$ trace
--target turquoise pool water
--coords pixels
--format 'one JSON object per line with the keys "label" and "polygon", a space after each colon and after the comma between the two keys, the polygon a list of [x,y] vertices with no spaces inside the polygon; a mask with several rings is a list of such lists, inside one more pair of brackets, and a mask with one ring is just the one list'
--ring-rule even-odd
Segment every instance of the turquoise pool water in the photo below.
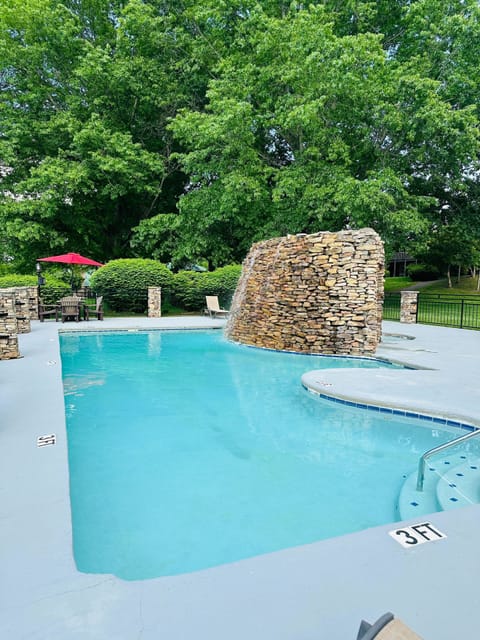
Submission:
{"label": "turquoise pool water", "polygon": [[338,405],[311,395],[302,388],[300,379],[303,372],[316,368],[389,366],[370,360],[306,356],[259,350],[226,342],[220,332],[172,331],[60,335],[66,408],[74,553],[79,571],[94,573],[111,573],[125,579],[142,579],[189,572],[394,521],[399,491],[406,475],[414,471],[421,453],[451,438],[458,430],[429,425],[422,421]]}

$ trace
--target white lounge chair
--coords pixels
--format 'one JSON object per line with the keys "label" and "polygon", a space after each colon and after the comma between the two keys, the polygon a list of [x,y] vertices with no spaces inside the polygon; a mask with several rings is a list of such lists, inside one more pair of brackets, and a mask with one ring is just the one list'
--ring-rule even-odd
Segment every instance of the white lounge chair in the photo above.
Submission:
{"label": "white lounge chair", "polygon": [[212,317],[225,317],[228,315],[229,311],[220,308],[218,298],[217,296],[206,296],[207,312]]}

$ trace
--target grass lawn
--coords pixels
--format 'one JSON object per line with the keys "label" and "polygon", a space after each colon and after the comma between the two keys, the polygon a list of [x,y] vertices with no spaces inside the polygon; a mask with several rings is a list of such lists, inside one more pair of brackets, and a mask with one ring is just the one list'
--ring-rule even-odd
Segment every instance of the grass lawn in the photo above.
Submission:
{"label": "grass lawn", "polygon": [[[422,293],[462,295],[480,295],[480,291],[477,291],[477,277],[473,278],[469,276],[462,276],[459,283],[456,277],[452,279],[452,288],[449,288],[447,279],[441,279],[432,284],[426,286],[419,289]],[[384,288],[385,292],[398,292],[413,285],[422,283],[413,281],[408,277],[390,277],[384,279]]]}
{"label": "grass lawn", "polygon": [[408,277],[388,277],[384,279],[384,292],[395,292],[400,291],[406,287],[410,286],[415,283]]}
{"label": "grass lawn", "polygon": [[456,278],[452,278],[452,288],[448,288],[448,280],[441,280],[422,289],[422,292],[436,294],[469,295],[478,295],[480,298],[480,293],[477,289],[478,282],[477,277],[473,278],[468,276],[462,276],[459,283]]}

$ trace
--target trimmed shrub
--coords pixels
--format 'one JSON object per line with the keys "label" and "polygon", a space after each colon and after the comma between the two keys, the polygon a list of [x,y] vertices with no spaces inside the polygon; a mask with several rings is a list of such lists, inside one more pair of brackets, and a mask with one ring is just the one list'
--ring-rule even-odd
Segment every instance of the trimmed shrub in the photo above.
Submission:
{"label": "trimmed shrub", "polygon": [[37,286],[38,281],[37,276],[33,275],[12,274],[8,274],[0,277],[0,288],[5,288],[25,286]]}
{"label": "trimmed shrub", "polygon": [[205,274],[192,271],[180,271],[174,275],[172,287],[172,301],[174,305],[179,307],[188,311],[196,311],[202,309],[202,302],[201,277]]}
{"label": "trimmed shrub", "polygon": [[162,290],[162,298],[167,299],[172,289],[173,275],[167,267],[158,261],[147,259],[136,258],[134,259],[121,259],[113,260],[97,270],[90,278],[90,287],[99,295],[103,295],[108,306],[111,310],[139,313],[143,313],[147,310],[148,302],[148,286],[160,286]]}
{"label": "trimmed shrub", "polygon": [[241,273],[241,265],[231,265],[219,268],[212,272],[203,272],[181,271],[174,275],[173,284],[173,295],[172,297],[174,304],[188,311],[199,311],[206,307],[205,295],[217,295],[221,306],[228,308],[230,304]]}
{"label": "trimmed shrub", "polygon": [[45,285],[40,288],[40,296],[44,304],[50,305],[53,304],[57,304],[62,297],[72,295],[72,291],[71,286],[60,280],[48,278]]}
{"label": "trimmed shrub", "polygon": [[419,263],[417,264],[411,264],[407,266],[407,273],[410,278],[415,281],[424,281],[435,280],[440,277],[440,272],[438,268],[432,265],[428,265]]}
{"label": "trimmed shrub", "polygon": [[[40,288],[40,296],[45,304],[56,304],[61,297],[71,294],[71,288],[64,282],[53,277],[47,275],[45,284]],[[6,288],[26,286],[37,286],[38,282],[37,276],[33,275],[11,274],[0,277],[0,288]]]}

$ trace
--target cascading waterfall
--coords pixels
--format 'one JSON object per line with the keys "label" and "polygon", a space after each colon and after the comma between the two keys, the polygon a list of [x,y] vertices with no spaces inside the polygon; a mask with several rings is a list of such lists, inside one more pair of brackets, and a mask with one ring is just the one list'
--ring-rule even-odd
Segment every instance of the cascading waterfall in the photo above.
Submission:
{"label": "cascading waterfall", "polygon": [[383,242],[373,229],[343,230],[337,233],[325,232],[309,235],[305,234],[291,235],[254,244],[243,264],[242,274],[232,301],[231,312],[226,328],[226,336],[235,341],[267,348],[308,353],[371,355],[375,352],[381,335],[384,259]]}

